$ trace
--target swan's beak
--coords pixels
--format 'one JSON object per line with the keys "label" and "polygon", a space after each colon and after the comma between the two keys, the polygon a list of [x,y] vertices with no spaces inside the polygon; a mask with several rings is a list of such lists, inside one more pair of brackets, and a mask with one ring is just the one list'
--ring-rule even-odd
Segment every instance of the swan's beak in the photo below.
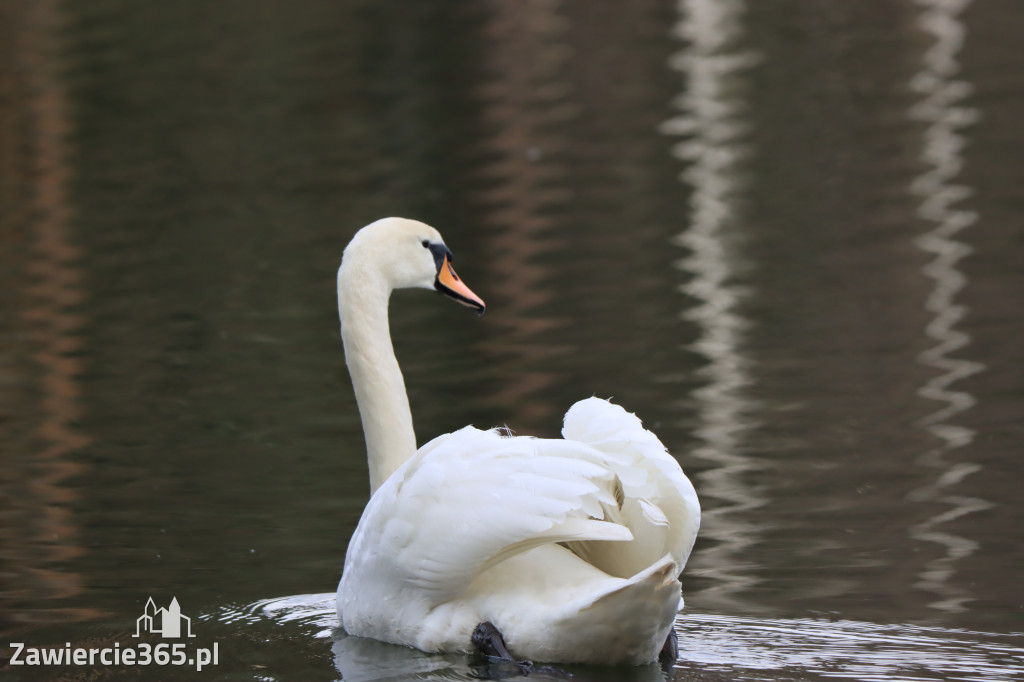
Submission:
{"label": "swan's beak", "polygon": [[472,309],[476,314],[480,315],[484,313],[486,306],[483,300],[470,290],[462,281],[452,267],[449,253],[445,253],[439,263],[437,276],[435,282],[435,288],[440,292],[454,299],[460,303]]}

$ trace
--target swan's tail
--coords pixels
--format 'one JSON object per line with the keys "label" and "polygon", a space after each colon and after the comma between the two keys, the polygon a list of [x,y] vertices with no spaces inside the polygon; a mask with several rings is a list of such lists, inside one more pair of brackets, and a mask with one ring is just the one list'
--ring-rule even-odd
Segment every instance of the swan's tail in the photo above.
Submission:
{"label": "swan's tail", "polygon": [[[679,566],[669,554],[662,559],[640,573],[598,595],[593,595],[590,605],[578,605],[556,626],[560,636],[561,651],[586,651],[588,663],[648,663],[656,659],[683,603],[680,584],[677,578]],[[566,639],[579,639],[574,644]]]}

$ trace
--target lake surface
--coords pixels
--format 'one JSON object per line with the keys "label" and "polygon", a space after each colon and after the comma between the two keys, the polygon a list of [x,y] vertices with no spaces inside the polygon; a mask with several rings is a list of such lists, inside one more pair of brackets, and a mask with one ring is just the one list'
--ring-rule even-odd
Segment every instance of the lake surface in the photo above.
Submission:
{"label": "lake surface", "polygon": [[0,679],[467,679],[480,674],[464,656],[430,656],[337,633],[331,597],[368,491],[363,437],[338,337],[334,280],[343,247],[358,227],[387,214],[419,218],[442,230],[463,279],[489,303],[484,318],[423,292],[399,292],[392,301],[392,330],[421,442],[469,423],[552,437],[571,402],[592,395],[615,398],[657,433],[694,481],[704,509],[702,531],[683,577],[687,608],[679,617],[680,660],[674,669],[572,670],[580,679],[775,680],[1007,680],[1024,678],[1024,460],[1024,127],[1024,4],[991,0],[816,2],[809,0],[550,0],[400,3],[347,0],[0,2],[0,647],[129,647],[150,596],[159,608],[177,599],[201,647],[218,646],[219,662],[198,673],[186,666],[3,666]]}

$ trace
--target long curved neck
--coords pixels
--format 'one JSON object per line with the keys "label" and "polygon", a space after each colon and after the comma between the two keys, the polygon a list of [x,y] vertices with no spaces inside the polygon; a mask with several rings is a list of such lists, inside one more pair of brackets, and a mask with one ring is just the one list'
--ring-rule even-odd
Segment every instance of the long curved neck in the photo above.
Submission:
{"label": "long curved neck", "polygon": [[370,474],[371,493],[376,491],[391,474],[416,451],[416,441],[410,409],[403,379],[391,342],[388,319],[389,286],[378,276],[361,268],[349,267],[343,262],[338,274],[339,315],[346,359],[360,413],[366,445]]}

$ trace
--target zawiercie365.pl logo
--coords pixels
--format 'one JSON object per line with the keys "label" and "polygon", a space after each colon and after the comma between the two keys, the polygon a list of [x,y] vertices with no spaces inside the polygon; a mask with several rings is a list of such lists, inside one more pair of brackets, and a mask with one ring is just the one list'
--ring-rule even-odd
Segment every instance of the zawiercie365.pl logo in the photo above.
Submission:
{"label": "zawiercie365.pl logo", "polygon": [[[154,645],[144,642],[133,645],[122,646],[118,642],[112,647],[94,648],[72,647],[70,643],[61,648],[42,648],[28,647],[23,643],[9,643],[14,650],[10,665],[117,666],[193,666],[200,672],[204,666],[219,664],[219,647],[216,641],[211,648],[194,646],[192,642],[164,642]],[[152,598],[148,598],[143,614],[137,619],[135,637],[140,637],[144,634],[159,635],[165,639],[187,639],[196,637],[192,630],[192,619],[182,614],[176,597],[167,607],[157,608]]]}

